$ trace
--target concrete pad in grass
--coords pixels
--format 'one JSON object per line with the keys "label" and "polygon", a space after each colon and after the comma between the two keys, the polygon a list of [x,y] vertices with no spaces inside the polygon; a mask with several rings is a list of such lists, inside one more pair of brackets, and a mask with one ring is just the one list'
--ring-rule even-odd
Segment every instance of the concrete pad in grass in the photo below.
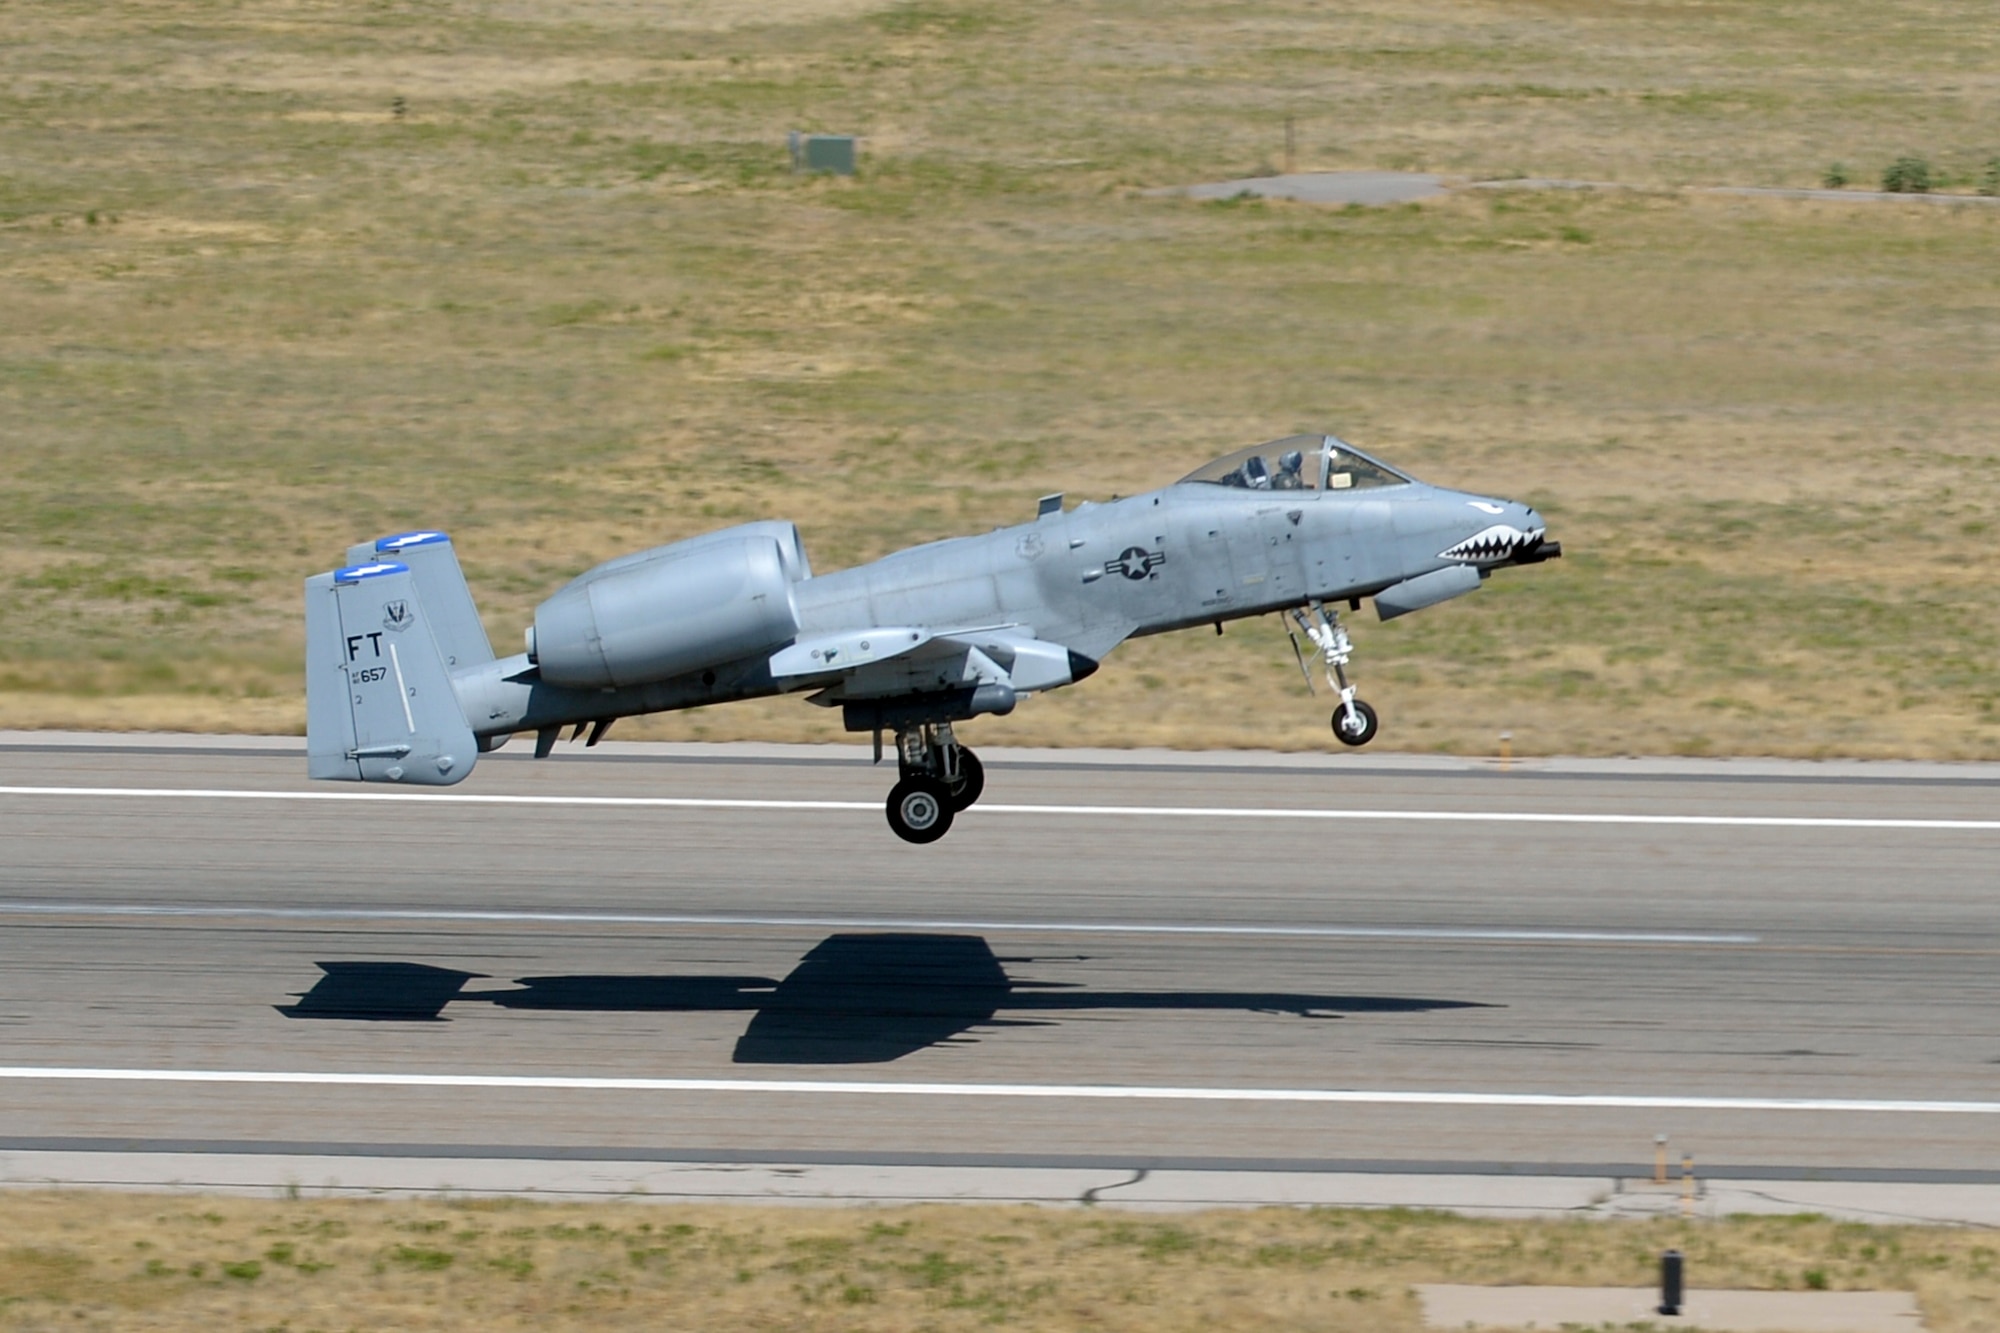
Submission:
{"label": "concrete pad in grass", "polygon": [[1406,202],[1442,194],[1445,187],[1438,176],[1421,173],[1367,171],[1339,171],[1300,173],[1249,178],[1148,191],[1152,194],[1177,194],[1204,200],[1220,200],[1245,196],[1288,199],[1307,203],[1378,205]]}

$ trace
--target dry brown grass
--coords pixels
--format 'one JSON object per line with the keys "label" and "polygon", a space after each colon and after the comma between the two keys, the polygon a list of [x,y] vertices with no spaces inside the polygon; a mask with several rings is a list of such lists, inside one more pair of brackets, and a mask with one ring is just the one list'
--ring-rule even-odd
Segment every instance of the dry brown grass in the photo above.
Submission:
{"label": "dry brown grass", "polygon": [[645,1329],[953,1330],[1000,1326],[1047,1330],[1320,1329],[1370,1333],[1420,1328],[1413,1282],[1649,1286],[1662,1248],[1683,1248],[1695,1286],[1914,1290],[1935,1333],[1980,1333],[2000,1327],[1994,1299],[1996,1248],[1988,1232],[1838,1224],[1811,1217],[1682,1224],[1481,1222],[1432,1213],[1269,1210],[1154,1216],[1098,1211],[975,1206],[824,1210],[639,1204],[584,1206],[494,1202],[258,1201],[180,1196],[8,1192],[0,1196],[0,1328],[410,1330]]}
{"label": "dry brown grass", "polygon": [[[1898,153],[1923,152],[1962,190],[1993,155],[2000,31],[1982,3],[1550,0],[1088,4],[710,0],[667,8],[610,0],[96,5],[73,0],[12,13],[0,72],[0,725],[297,730],[301,716],[297,585],[357,537],[423,524],[454,530],[497,643],[511,645],[539,595],[596,558],[753,516],[794,517],[822,568],[1027,516],[1047,489],[1092,497],[1153,487],[1240,441],[1331,426],[1431,477],[1538,502],[1573,558],[1501,577],[1477,597],[1359,635],[1361,681],[1388,721],[1383,746],[1486,753],[1504,728],[1522,751],[2000,756],[2000,598],[1985,573],[1999,511],[2000,211],[1638,195],[1486,195],[1363,213],[1145,198],[1138,189],[1275,165],[1284,115],[1300,120],[1303,165],[1704,183],[1810,184],[1837,157],[1865,178]],[[981,733],[1017,741],[1323,747],[1325,705],[1304,698],[1283,639],[1270,624],[1127,646],[1082,690],[1037,701]],[[635,736],[827,738],[836,719],[788,702],[622,725]],[[782,168],[789,127],[866,133],[860,180],[797,180]]]}

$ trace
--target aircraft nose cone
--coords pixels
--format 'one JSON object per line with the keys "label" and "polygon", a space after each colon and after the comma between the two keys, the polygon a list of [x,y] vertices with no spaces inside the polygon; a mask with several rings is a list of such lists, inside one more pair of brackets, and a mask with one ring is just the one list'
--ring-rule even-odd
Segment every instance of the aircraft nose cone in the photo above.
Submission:
{"label": "aircraft nose cone", "polygon": [[1464,496],[1465,510],[1458,511],[1457,540],[1439,554],[1444,559],[1485,566],[1516,562],[1532,553],[1542,544],[1543,520],[1529,505],[1496,497]]}
{"label": "aircraft nose cone", "polygon": [[1499,501],[1503,511],[1495,522],[1508,527],[1525,536],[1543,533],[1545,529],[1545,521],[1533,507],[1519,502],[1509,501]]}
{"label": "aircraft nose cone", "polygon": [[1514,564],[1538,564],[1547,560],[1560,558],[1562,554],[1561,542],[1547,540],[1546,523],[1542,516],[1531,506],[1519,506],[1521,514],[1520,526],[1523,531],[1533,535],[1533,540],[1514,556]]}

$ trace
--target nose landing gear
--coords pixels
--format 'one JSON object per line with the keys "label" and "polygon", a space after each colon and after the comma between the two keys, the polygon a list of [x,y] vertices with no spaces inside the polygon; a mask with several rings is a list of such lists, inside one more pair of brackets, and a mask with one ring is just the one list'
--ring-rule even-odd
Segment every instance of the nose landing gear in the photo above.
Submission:
{"label": "nose landing gear", "polygon": [[911,843],[925,844],[939,840],[949,831],[955,814],[973,805],[984,791],[984,767],[973,752],[955,742],[949,722],[901,727],[897,732],[899,779],[887,797],[886,813],[889,826],[898,836]]}
{"label": "nose landing gear", "polygon": [[1371,705],[1353,698],[1334,710],[1330,724],[1337,740],[1351,747],[1358,747],[1373,739],[1379,729],[1378,717]]}
{"label": "nose landing gear", "polygon": [[[1329,611],[1321,602],[1313,601],[1305,608],[1294,608],[1290,614],[1324,660],[1327,682],[1338,694],[1340,702],[1332,714],[1331,725],[1335,738],[1351,748],[1367,744],[1379,732],[1379,721],[1374,708],[1356,697],[1356,688],[1348,682],[1344,668],[1352,656],[1352,643],[1336,609]],[[1311,675],[1301,654],[1300,663],[1311,689]],[[1292,641],[1297,654],[1297,638]]]}

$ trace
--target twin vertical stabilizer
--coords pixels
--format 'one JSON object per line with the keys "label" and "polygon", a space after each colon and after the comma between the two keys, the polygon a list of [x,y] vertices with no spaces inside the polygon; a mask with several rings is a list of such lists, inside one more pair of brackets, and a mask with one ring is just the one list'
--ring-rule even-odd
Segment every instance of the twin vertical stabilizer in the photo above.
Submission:
{"label": "twin vertical stabilizer", "polygon": [[[436,539],[415,545],[437,552],[420,559],[449,562],[449,577],[420,578],[414,566],[399,559],[372,559],[306,580],[307,671],[309,776],[315,778],[431,785],[454,785],[471,772],[478,750],[451,681],[452,659],[490,660],[491,652],[443,534],[411,534]],[[430,605],[433,595],[444,604],[446,618],[440,621]],[[461,608],[450,595],[453,582],[464,600]]]}
{"label": "twin vertical stabilizer", "polygon": [[433,530],[401,533],[351,547],[346,554],[350,568],[377,562],[392,562],[407,565],[424,604],[424,612],[448,669],[454,671],[493,660],[494,655],[448,534]]}

